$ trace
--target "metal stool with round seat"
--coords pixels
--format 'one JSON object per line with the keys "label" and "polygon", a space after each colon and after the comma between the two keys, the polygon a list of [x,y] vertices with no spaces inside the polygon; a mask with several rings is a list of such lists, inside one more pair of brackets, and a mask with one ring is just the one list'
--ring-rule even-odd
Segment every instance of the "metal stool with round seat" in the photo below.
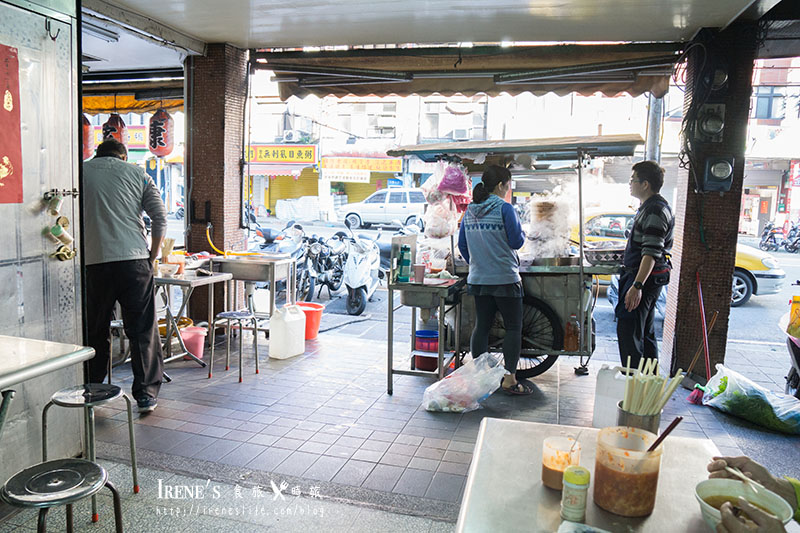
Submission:
{"label": "metal stool with round seat", "polygon": [[[66,388],[58,391],[51,396],[51,400],[44,406],[42,414],[42,453],[43,461],[47,461],[47,412],[54,405],[69,408],[84,408],[84,413],[86,450],[84,456],[91,462],[96,460],[95,449],[95,426],[94,407],[105,404],[121,397],[126,400],[133,484],[133,493],[139,493],[134,432],[131,401],[121,388],[115,385],[95,383],[89,383],[81,386]],[[96,498],[92,495],[92,521],[96,522],[98,518],[96,502]]]}
{"label": "metal stool with round seat", "polygon": [[66,504],[66,532],[73,533],[73,519],[72,504],[87,497],[93,496],[105,486],[112,492],[115,520],[115,531],[119,533],[123,532],[122,519],[121,500],[118,492],[109,481],[107,471],[99,465],[91,461],[71,458],[43,462],[25,469],[12,476],[0,489],[0,500],[14,507],[39,509],[37,532],[42,533],[46,532],[46,519],[49,508]]}
{"label": "metal stool with round seat", "polygon": [[243,322],[252,322],[253,332],[253,340],[255,363],[255,374],[259,373],[258,349],[257,346],[258,321],[254,313],[246,309],[235,311],[226,311],[218,313],[215,318],[213,323],[210,327],[211,331],[211,359],[209,363],[209,369],[208,378],[212,378],[212,371],[214,358],[215,338],[215,330],[218,324],[225,323],[226,337],[226,372],[229,368],[230,350],[230,337],[233,324],[235,321],[239,330],[239,382],[243,382],[243,370],[242,366],[243,346]]}

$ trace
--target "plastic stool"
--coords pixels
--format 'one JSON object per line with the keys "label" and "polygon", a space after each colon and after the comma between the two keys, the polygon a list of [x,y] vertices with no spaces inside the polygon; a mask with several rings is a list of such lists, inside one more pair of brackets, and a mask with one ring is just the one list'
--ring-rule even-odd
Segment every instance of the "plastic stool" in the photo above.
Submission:
{"label": "plastic stool", "polygon": [[45,533],[47,513],[51,507],[66,505],[66,532],[73,533],[73,519],[72,504],[84,498],[96,495],[105,485],[112,492],[115,520],[115,531],[119,533],[123,532],[121,502],[119,494],[108,479],[108,472],[99,465],[91,461],[71,458],[44,462],[25,469],[12,476],[0,490],[0,500],[12,506],[20,508],[39,508],[37,529],[38,533]]}
{"label": "plastic stool", "polygon": [[243,382],[242,354],[243,356],[243,321],[252,321],[253,327],[253,342],[255,358],[255,373],[259,374],[259,367],[257,342],[258,324],[257,319],[253,312],[246,309],[235,311],[225,311],[217,314],[213,322],[210,327],[211,331],[211,357],[209,363],[209,369],[208,378],[212,378],[212,371],[214,359],[215,343],[215,330],[218,324],[224,321],[226,330],[226,366],[225,371],[229,370],[230,348],[230,338],[232,323],[236,322],[240,331],[239,344],[239,382]]}
{"label": "plastic stool", "polygon": [[[54,405],[70,408],[84,408],[86,448],[85,455],[90,462],[95,461],[95,428],[94,407],[115,400],[121,396],[125,399],[127,407],[129,435],[134,494],[139,492],[134,433],[131,402],[130,398],[116,385],[90,383],[85,385],[63,389],[53,394],[50,401],[44,406],[42,414],[42,451],[43,461],[47,461],[47,414],[50,407]],[[96,498],[92,495],[92,521],[96,523],[98,519]]]}

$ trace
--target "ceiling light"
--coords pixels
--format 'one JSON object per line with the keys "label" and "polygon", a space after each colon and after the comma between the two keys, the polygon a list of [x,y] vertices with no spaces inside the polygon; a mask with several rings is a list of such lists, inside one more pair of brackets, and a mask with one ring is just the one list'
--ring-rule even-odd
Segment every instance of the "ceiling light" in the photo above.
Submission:
{"label": "ceiling light", "polygon": [[120,37],[118,33],[88,22],[82,22],[82,32],[86,34],[97,38],[107,42],[118,42]]}

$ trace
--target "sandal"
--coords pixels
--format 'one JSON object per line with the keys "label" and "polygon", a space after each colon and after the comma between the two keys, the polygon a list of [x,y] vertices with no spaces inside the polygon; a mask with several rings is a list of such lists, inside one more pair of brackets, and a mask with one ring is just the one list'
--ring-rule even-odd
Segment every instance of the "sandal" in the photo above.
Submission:
{"label": "sandal", "polygon": [[502,379],[501,381],[501,388],[503,392],[509,395],[529,395],[533,393],[533,388],[532,384],[526,381],[518,381],[514,386],[507,388],[502,385]]}

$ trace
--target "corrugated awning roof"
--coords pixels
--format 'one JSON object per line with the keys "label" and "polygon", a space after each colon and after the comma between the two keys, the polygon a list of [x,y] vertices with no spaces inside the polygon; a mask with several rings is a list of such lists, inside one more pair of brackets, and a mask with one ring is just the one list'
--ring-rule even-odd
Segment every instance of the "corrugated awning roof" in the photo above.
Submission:
{"label": "corrugated awning roof", "polygon": [[560,137],[531,139],[488,141],[472,141],[402,146],[387,152],[390,156],[414,155],[423,160],[433,160],[440,155],[451,155],[466,156],[476,154],[502,154],[525,153],[535,156],[537,160],[563,160],[576,158],[579,149],[591,156],[632,156],[636,146],[644,144],[644,139],[639,134],[624,134],[622,135],[588,136]]}
{"label": "corrugated awning roof", "polygon": [[679,58],[678,50],[682,45],[671,43],[667,44],[561,45],[504,47],[500,46],[371,49],[313,52],[258,52],[254,55],[256,67],[275,72],[282,100],[294,95],[300,97],[308,95],[363,96],[454,94],[472,95],[480,92],[492,96],[502,93],[517,94],[524,92],[539,94],[554,92],[561,95],[576,92],[583,94],[601,93],[610,96],[626,93],[636,96],[648,92],[660,97],[667,93],[672,68]]}

